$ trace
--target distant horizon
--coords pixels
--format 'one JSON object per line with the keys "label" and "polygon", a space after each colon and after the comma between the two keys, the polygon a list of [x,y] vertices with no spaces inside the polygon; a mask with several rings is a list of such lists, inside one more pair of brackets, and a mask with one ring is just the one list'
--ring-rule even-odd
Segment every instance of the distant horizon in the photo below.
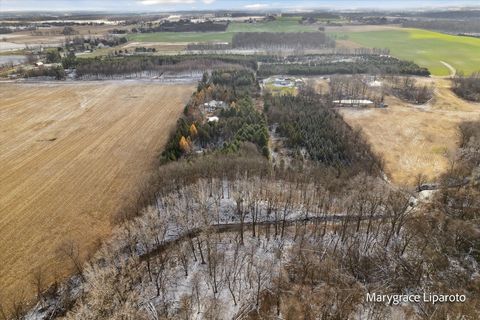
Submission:
{"label": "distant horizon", "polygon": [[0,0],[0,13],[17,12],[104,12],[127,13],[197,11],[251,11],[252,13],[270,11],[295,11],[328,10],[334,11],[343,10],[371,10],[382,11],[386,10],[397,11],[420,10],[441,10],[459,8],[465,8],[480,9],[480,3],[476,0],[451,1],[445,0],[436,0],[416,1],[412,0],[398,1],[385,1],[381,2],[369,0],[301,1],[294,2],[282,0],[267,1],[255,0],[240,0],[236,1],[228,0],[108,0],[101,1],[84,0]]}

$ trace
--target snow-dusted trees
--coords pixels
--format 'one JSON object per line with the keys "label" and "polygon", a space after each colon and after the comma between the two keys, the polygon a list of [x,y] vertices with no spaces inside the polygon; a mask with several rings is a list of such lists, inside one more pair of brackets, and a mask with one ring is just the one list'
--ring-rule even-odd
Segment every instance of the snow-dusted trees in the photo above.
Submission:
{"label": "snow-dusted trees", "polygon": [[[438,287],[447,280],[431,272],[443,263],[444,270],[452,271],[444,262],[438,248],[443,248],[442,240],[453,247],[452,239],[467,239],[464,235],[444,221],[437,228],[434,222],[411,213],[410,194],[390,188],[379,179],[361,175],[340,186],[326,186],[317,183],[315,179],[290,181],[269,176],[263,178],[240,176],[216,179],[202,179],[164,194],[138,217],[120,227],[85,269],[85,292],[68,318],[92,319],[91,307],[110,318],[120,316],[142,318],[155,315],[159,318],[201,318],[222,319],[248,315],[259,318],[323,317],[348,318],[359,312],[371,314],[371,319],[388,315],[386,307],[373,308],[363,305],[365,292],[404,292],[410,288]],[[434,285],[423,281],[430,278],[440,282]],[[444,236],[440,228],[448,228],[449,234]],[[460,273],[456,277],[464,280],[467,273]]]}

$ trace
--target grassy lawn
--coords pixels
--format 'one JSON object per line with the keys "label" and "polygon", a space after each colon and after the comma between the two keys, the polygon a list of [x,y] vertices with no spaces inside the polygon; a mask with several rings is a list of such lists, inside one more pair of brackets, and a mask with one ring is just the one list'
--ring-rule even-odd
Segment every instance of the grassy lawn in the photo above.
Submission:
{"label": "grassy lawn", "polygon": [[287,18],[280,18],[274,21],[256,23],[252,24],[240,22],[231,22],[226,32],[161,32],[137,34],[131,34],[127,36],[129,41],[148,42],[169,42],[173,43],[178,42],[206,42],[210,41],[223,42],[230,42],[234,33],[241,32],[301,32],[316,31],[316,26],[302,25],[298,23],[300,17],[289,17]]}
{"label": "grassy lawn", "polygon": [[359,32],[338,32],[334,33],[338,38],[350,40],[366,47],[385,48],[389,48],[392,55],[407,60],[412,60],[421,66],[427,67],[433,75],[449,76],[450,70],[439,61],[444,61],[451,65],[458,71],[462,71],[467,74],[480,70],[480,39],[469,37],[455,36],[419,29],[399,29],[397,30],[390,30]]}
{"label": "grassy lawn", "polygon": [[296,95],[297,93],[297,88],[293,87],[278,87],[271,83],[269,83],[265,85],[265,88],[269,90],[273,95]]}

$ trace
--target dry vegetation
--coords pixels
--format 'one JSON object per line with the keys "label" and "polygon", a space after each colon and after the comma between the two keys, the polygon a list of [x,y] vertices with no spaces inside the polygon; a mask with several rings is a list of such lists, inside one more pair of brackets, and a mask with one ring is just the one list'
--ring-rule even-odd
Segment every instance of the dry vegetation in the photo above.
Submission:
{"label": "dry vegetation", "polygon": [[417,82],[422,83],[434,82],[435,88],[433,100],[424,105],[414,106],[393,97],[387,96],[385,100],[390,107],[383,109],[361,109],[347,108],[341,109],[341,113],[350,125],[361,128],[371,144],[375,152],[382,155],[385,161],[387,175],[396,183],[413,185],[416,175],[422,173],[429,179],[437,179],[450,165],[450,157],[458,144],[458,136],[457,132],[459,123],[480,118],[480,105],[467,102],[457,97],[450,89],[450,80],[437,78],[435,79],[419,78]]}
{"label": "dry vegetation", "polygon": [[103,36],[107,34],[109,30],[116,28],[110,25],[106,25],[102,26],[98,25],[99,26],[73,26],[73,29],[78,33],[71,36],[66,36],[62,34],[64,27],[53,27],[41,30],[36,34],[31,31],[20,31],[9,34],[2,35],[2,38],[5,38],[7,42],[29,45],[42,44],[52,44],[65,42],[66,38],[72,38],[75,36],[81,36],[88,37]]}
{"label": "dry vegetation", "polygon": [[87,82],[80,84],[1,84],[0,97],[0,143],[2,150],[0,154],[0,195],[0,300],[7,301],[21,294],[32,298],[31,273],[41,265],[46,273],[48,282],[67,274],[70,262],[58,260],[58,247],[68,239],[80,243],[79,259],[84,259],[95,247],[98,240],[106,237],[111,231],[111,217],[121,206],[126,204],[149,173],[156,156],[165,143],[193,89],[193,85],[161,85],[150,83]]}

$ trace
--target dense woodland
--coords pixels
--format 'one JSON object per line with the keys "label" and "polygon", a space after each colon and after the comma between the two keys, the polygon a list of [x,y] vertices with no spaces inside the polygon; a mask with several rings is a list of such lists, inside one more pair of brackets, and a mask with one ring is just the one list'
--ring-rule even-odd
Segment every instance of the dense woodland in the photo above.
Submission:
{"label": "dense woodland", "polygon": [[457,74],[452,80],[453,84],[453,91],[459,96],[467,100],[476,102],[480,102],[480,72],[476,72],[469,76],[465,76],[461,74]]}
{"label": "dense woodland", "polygon": [[[268,157],[268,131],[265,117],[255,107],[252,99],[258,90],[255,77],[252,71],[245,69],[238,70],[215,70],[210,74],[205,73],[190,101],[185,108],[185,116],[179,120],[177,127],[163,153],[164,161],[176,160],[183,156],[187,156],[195,150],[204,151],[218,150],[225,153],[237,152],[246,141],[255,144],[263,155]],[[219,100],[226,103],[228,107],[218,112],[219,122],[207,122],[201,109],[203,104],[212,100]]]}
{"label": "dense woodland", "polygon": [[300,149],[305,148],[310,158],[326,166],[332,166],[341,170],[347,168],[355,172],[363,171],[375,176],[382,170],[382,162],[373,155],[369,146],[359,131],[355,131],[347,125],[340,115],[326,104],[320,96],[306,90],[302,92],[297,96],[274,96],[266,95],[264,105],[270,125],[277,125],[277,133],[287,138],[286,146],[295,150],[300,154]]}
{"label": "dense woodland", "polygon": [[331,39],[323,32],[300,32],[294,33],[258,32],[238,32],[240,33],[235,33],[232,39],[232,47],[240,49],[283,49],[292,48],[309,49],[328,48],[335,47],[335,41]]}

